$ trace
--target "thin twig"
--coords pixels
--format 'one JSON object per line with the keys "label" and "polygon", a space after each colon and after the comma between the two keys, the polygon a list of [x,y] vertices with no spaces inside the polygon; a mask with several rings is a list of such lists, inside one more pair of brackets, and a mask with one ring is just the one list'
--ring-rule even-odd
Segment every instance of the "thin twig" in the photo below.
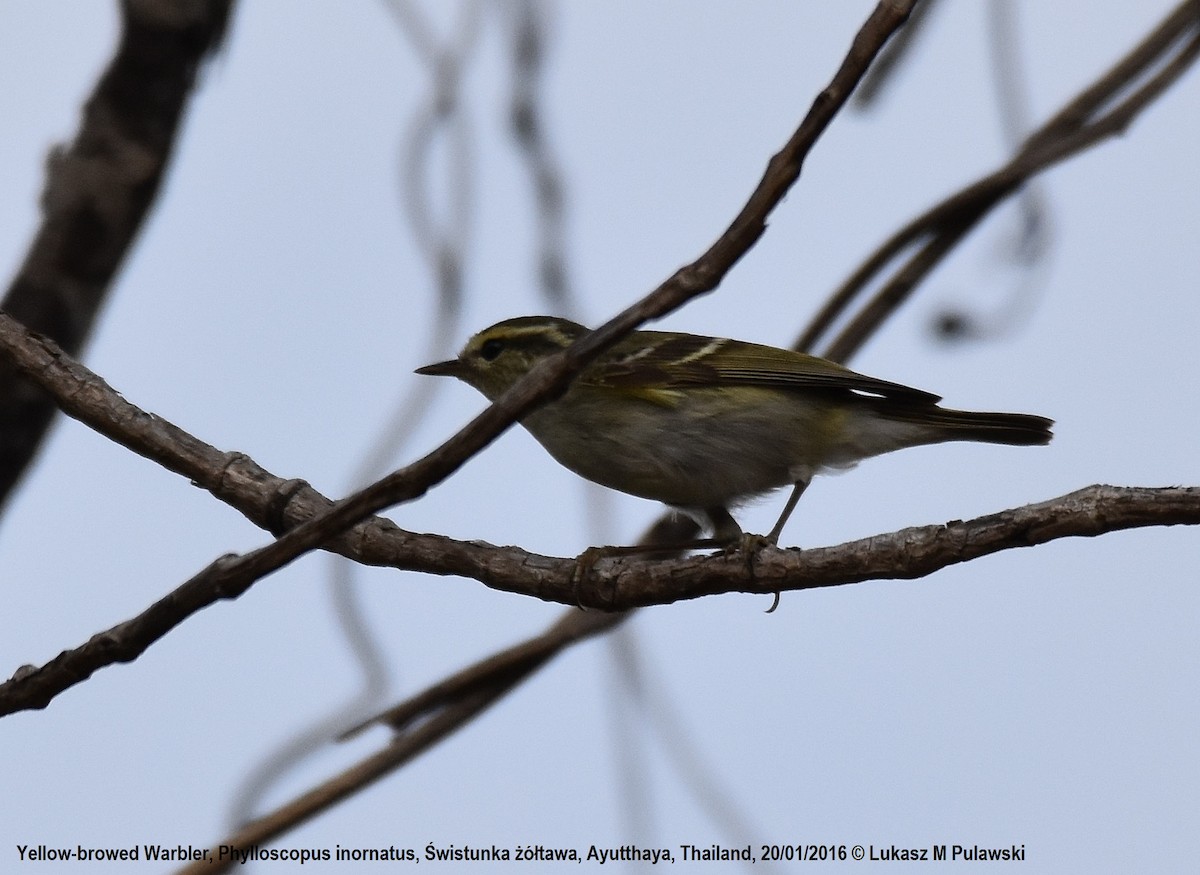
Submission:
{"label": "thin twig", "polygon": [[[795,348],[811,350],[876,275],[911,247],[922,245],[928,252],[914,256],[906,269],[910,280],[918,258],[931,270],[951,247],[937,237],[964,235],[1000,202],[1036,174],[1058,162],[1126,129],[1138,115],[1193,64],[1200,49],[1200,2],[1186,0],[1131,51],[1026,139],[1021,149],[1004,166],[972,183],[910,221],[886,240],[837,289],[798,340]],[[912,284],[884,286],[824,354],[839,361],[848,358],[887,316],[908,298]],[[1156,68],[1154,75],[1107,112],[1099,114],[1141,76]],[[1168,52],[1177,46],[1174,56]]]}

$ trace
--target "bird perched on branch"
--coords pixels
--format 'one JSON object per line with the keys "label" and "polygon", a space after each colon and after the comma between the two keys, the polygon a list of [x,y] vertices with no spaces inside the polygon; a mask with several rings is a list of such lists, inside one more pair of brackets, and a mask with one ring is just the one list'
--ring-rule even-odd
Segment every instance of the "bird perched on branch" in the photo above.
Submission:
{"label": "bird perched on branch", "polygon": [[[584,368],[561,396],[526,415],[520,422],[561,465],[598,484],[688,511],[708,521],[715,542],[737,544],[743,532],[728,510],[746,500],[787,485],[795,485],[786,508],[766,540],[775,544],[789,515],[814,473],[851,466],[863,459],[907,447],[951,441],[1040,446],[1050,442],[1052,421],[1036,415],[964,411],[938,407],[939,395],[859,374],[831,361],[790,350],[729,339],[659,331],[635,331]],[[456,359],[421,367],[416,373],[457,377],[494,401],[540,362],[564,350],[590,330],[562,317],[532,316],[501,321],[471,337]]]}

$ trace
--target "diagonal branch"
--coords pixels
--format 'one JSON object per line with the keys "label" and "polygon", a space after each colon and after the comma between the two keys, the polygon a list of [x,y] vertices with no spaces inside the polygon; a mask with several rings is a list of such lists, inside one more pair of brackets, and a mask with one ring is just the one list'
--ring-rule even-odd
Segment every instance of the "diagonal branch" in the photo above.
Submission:
{"label": "diagonal branch", "polygon": [[[1108,138],[1122,133],[1154,100],[1192,66],[1200,52],[1200,2],[1185,0],[1134,48],[1031,135],[1007,164],[935,205],[893,234],[836,290],[796,344],[800,349],[812,349],[873,278],[912,246],[920,248],[860,312],[823,354],[841,362],[853,354],[879,325],[906,300],[914,288],[983,217],[1036,174]],[[1147,77],[1135,90],[1116,102],[1141,77]]]}
{"label": "diagonal branch", "polygon": [[[407,728],[421,719],[420,743],[427,748],[434,726],[444,738],[480,711],[474,704],[491,692],[498,698],[515,686],[514,673],[523,680],[577,640],[608,629],[633,613],[603,614],[570,611],[543,634],[494,655],[446,679],[380,715],[378,719],[399,731],[393,744],[403,747],[416,743],[416,731]],[[1052,511],[1035,524],[1022,508],[976,522],[996,536],[1008,527],[1009,546],[1022,546],[1027,538],[1069,535],[1094,536],[1110,521],[1108,501],[1124,509],[1124,522],[1117,528],[1146,524],[1161,512],[1161,524],[1196,524],[1200,492],[1195,488],[1176,490],[1127,490],[1096,486],[1045,504],[1062,506],[1079,529],[1072,533],[1063,531],[1064,519]],[[1156,58],[1186,33],[1200,13],[1200,2],[1184,3],[1126,58],[1060,113],[1069,115],[1090,104],[1096,108],[1126,86],[1140,72],[1156,64],[1143,56]],[[871,277],[920,236],[952,215],[962,202],[980,197],[970,186],[894,235],[847,283],[796,346],[808,350]],[[232,845],[268,840],[353,793],[351,771],[304,794],[305,808],[286,805],[224,840]],[[953,235],[945,235],[898,273],[898,281],[914,286],[971,229],[972,223]],[[982,545],[962,522],[924,530],[912,529],[887,537],[924,537],[926,546],[948,538],[962,544],[959,562],[972,558]],[[1146,104],[1191,61],[1186,48],[1170,64],[1177,72],[1158,76],[1159,89],[1141,89]],[[888,309],[860,327],[857,342],[846,344],[846,355],[887,316]],[[1136,102],[1126,101],[1126,125],[1141,108]],[[406,756],[384,766],[374,757],[370,762],[394,770],[412,757]],[[379,770],[359,782],[360,788],[382,777]],[[763,569],[756,563],[751,583],[761,583]],[[679,540],[695,534],[695,527],[673,533]],[[911,574],[919,569],[919,564],[904,565]],[[998,197],[1006,197],[1018,187],[1014,185]],[[868,558],[870,538],[860,559]],[[1169,507],[1157,507],[1160,497]],[[462,709],[470,712],[454,720]]]}
{"label": "diagonal branch", "polygon": [[[79,354],[116,275],[157,195],[201,64],[219,49],[231,14],[232,0],[127,0],[121,3],[122,33],[115,55],[84,106],[79,130],[69,146],[56,148],[50,155],[42,203],[43,221],[0,307],[20,322],[51,337],[73,356]],[[55,402],[7,367],[0,367],[0,503],[1,507],[39,448],[55,411]]]}
{"label": "diagonal branch", "polygon": [[[348,529],[383,508],[420,497],[530,410],[562,392],[577,371],[648,318],[655,318],[712,289],[764,233],[768,217],[799,176],[804,158],[847,99],[870,63],[892,33],[902,25],[916,0],[882,0],[857,34],[842,65],[783,148],[768,163],[762,179],[732,223],[699,259],[679,270],[654,291],[550,361],[544,362],[435,451],[326,509],[298,521],[286,512],[293,496],[306,490],[304,483],[275,493],[274,519],[286,533],[268,545],[240,556],[222,556],[134,619],[98,635],[82,647],[64,653],[43,668],[22,670],[8,683],[25,685],[18,707],[44,707],[54,695],[107,664],[131,660],[191,614],[221,599],[236,598],[257,580],[313,549],[330,544]],[[51,341],[31,335],[0,314],[0,360],[11,364],[51,394],[66,411],[131,449],[153,458],[168,457],[171,470],[196,467],[196,453],[214,462],[214,449],[160,419],[123,401],[101,379],[65,356]],[[238,460],[234,455],[218,454],[222,464],[205,466],[196,481],[222,492],[228,471]]]}
{"label": "diagonal branch", "polygon": [[[821,588],[871,580],[920,578],[939,569],[1007,549],[1032,546],[1067,537],[1091,537],[1128,528],[1165,525],[1200,525],[1200,487],[1139,488],[1095,485],[1051,500],[970,520],[902,530],[826,548],[766,551],[748,565],[744,556],[699,557],[675,562],[612,560],[600,562],[584,588],[575,589],[570,572],[575,563],[565,559],[555,573],[563,593],[578,593],[594,606],[625,608],[735,591],[758,593]],[[379,717],[397,732],[381,750],[221,841],[220,845],[240,847],[262,844],[382,778],[456,730],[572,644],[607,631],[630,614],[574,611],[569,612],[542,634],[469,667],[391,709]]]}

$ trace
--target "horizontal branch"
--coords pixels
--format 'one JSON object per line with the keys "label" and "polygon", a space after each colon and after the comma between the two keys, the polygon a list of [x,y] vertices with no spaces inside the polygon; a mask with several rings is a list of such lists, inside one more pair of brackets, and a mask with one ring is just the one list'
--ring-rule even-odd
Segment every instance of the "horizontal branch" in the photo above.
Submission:
{"label": "horizontal branch", "polygon": [[905,529],[828,547],[811,549],[767,549],[757,552],[750,563],[743,554],[717,555],[667,563],[636,562],[620,559],[598,562],[585,581],[566,591],[584,607],[619,610],[729,592],[762,593],[820,588],[872,580],[921,578],[946,567],[1005,550],[1033,546],[1068,537],[1093,537],[1125,529],[1155,526],[1200,525],[1200,486],[1151,488],[1093,485],[1057,498],[969,520]]}
{"label": "horizontal branch", "polygon": [[[652,604],[645,596],[651,591],[668,600],[729,591],[759,592],[807,589],[889,577],[920,577],[946,566],[1012,547],[1029,546],[1063,537],[1093,536],[1125,528],[1150,525],[1200,524],[1200,488],[1128,488],[1093,486],[1053,500],[969,521],[912,529],[815,550],[768,550],[757,554],[751,570],[742,557],[719,556],[679,561],[652,562],[623,560],[597,563],[585,589],[611,603],[626,595],[636,604]],[[545,632],[476,663],[370,720],[387,725],[395,732],[384,747],[222,839],[221,844],[243,847],[265,843],[388,775],[459,728],[574,643],[607,631],[630,616],[630,612],[568,611]],[[552,564],[559,584],[582,596],[570,583],[577,566],[576,561],[529,556],[511,548],[480,548],[492,554],[509,552]],[[660,577],[641,593],[643,580]],[[180,872],[200,872],[198,864]]]}
{"label": "horizontal branch", "polygon": [[[373,564],[474,578],[495,589],[603,611],[618,611],[723,593],[769,593],[827,587],[870,580],[920,578],[948,566],[1007,549],[1031,546],[1066,537],[1089,537],[1135,527],[1200,524],[1200,487],[1120,487],[1095,485],[1055,499],[970,520],[902,530],[829,547],[806,549],[762,549],[749,562],[743,552],[665,561],[612,557],[593,562],[539,555],[524,550],[404,532],[381,520],[373,537],[354,538],[355,547],[374,546],[356,557]],[[24,667],[0,687],[0,715],[46,706],[54,696],[108,664],[131,660],[197,610],[231,594],[221,588],[221,560],[134,618],[95,636],[79,647],[64,652],[42,667]]]}

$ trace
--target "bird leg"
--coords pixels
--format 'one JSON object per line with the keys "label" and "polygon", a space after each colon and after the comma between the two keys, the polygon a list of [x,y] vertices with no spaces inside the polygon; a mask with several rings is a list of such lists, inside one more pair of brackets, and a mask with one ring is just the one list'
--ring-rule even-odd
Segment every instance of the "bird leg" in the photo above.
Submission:
{"label": "bird leg", "polygon": [[[796,506],[799,500],[811,481],[810,478],[797,480],[794,484],[792,491],[779,518],[769,533],[765,536],[758,536],[760,542],[755,546],[755,550],[766,544],[777,547],[779,538],[786,523]],[[780,591],[775,591],[773,603],[765,612],[772,613],[777,609],[780,603],[781,595]]]}
{"label": "bird leg", "polygon": [[796,480],[792,491],[778,520],[766,538],[772,545],[778,545],[778,540],[787,521],[794,510],[800,498],[810,483],[810,479]]}

